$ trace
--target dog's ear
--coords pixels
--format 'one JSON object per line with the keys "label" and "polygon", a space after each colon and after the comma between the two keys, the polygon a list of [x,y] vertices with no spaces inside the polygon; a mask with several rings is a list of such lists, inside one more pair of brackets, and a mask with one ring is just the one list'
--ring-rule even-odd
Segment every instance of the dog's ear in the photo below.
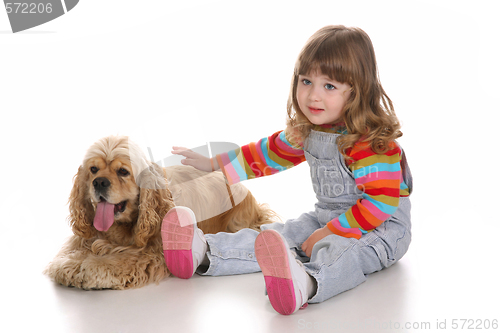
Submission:
{"label": "dog's ear", "polygon": [[70,211],[69,222],[75,235],[88,239],[92,238],[96,235],[96,231],[92,224],[95,213],[90,199],[87,197],[88,193],[88,184],[89,180],[84,171],[83,166],[80,166],[77,173],[74,178],[74,184],[69,197],[69,209]]}
{"label": "dog's ear", "polygon": [[147,169],[143,170],[137,178],[137,184],[140,189],[140,197],[138,222],[134,230],[135,238],[135,244],[139,247],[143,247],[147,245],[150,238],[159,232],[161,226],[161,222],[164,216],[174,205],[171,193],[167,187],[167,181],[164,174],[163,169],[153,162]]}

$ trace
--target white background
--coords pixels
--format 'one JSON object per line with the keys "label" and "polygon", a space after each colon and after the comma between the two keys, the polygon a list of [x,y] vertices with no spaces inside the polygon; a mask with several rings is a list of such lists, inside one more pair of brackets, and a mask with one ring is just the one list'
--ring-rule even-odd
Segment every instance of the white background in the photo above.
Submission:
{"label": "white background", "polygon": [[[500,319],[489,299],[498,299],[496,231],[498,223],[496,185],[496,131],[499,64],[499,28],[494,1],[205,1],[115,0],[97,1],[82,0],[73,10],[52,22],[12,35],[6,12],[0,8],[0,211],[2,264],[0,274],[3,303],[8,308],[0,313],[0,327],[8,327],[10,332],[26,332],[46,328],[54,332],[119,332],[216,331],[319,331],[336,323],[354,323],[349,331],[356,331],[365,318],[380,321],[379,331],[392,331],[389,322],[431,322],[433,326],[446,319],[450,332],[453,319]],[[158,285],[130,291],[81,292],[57,286],[40,273],[72,232],[66,223],[67,201],[73,178],[88,146],[101,137],[113,134],[131,135],[144,149],[150,146],[156,161],[168,157],[172,145],[196,147],[211,141],[226,141],[244,145],[284,128],[290,81],[295,60],[306,39],[325,24],[359,26],[369,34],[375,47],[382,84],[394,103],[403,128],[402,142],[414,175],[413,214],[413,243],[406,257],[392,269],[372,275],[362,286],[290,317],[276,315],[264,299],[262,277],[257,275],[217,278],[167,279]],[[305,164],[284,173],[246,183],[260,202],[267,202],[286,220],[313,208],[314,198]],[[163,299],[166,311],[158,310]]]}

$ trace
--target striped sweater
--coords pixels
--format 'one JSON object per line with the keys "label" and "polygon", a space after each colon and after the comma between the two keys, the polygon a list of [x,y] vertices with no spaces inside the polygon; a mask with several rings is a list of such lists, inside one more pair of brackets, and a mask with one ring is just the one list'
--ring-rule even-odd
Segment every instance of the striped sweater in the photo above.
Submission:
{"label": "striped sweater", "polygon": [[[329,222],[327,226],[333,233],[345,237],[361,238],[362,235],[373,230],[394,214],[398,207],[400,196],[409,196],[409,190],[402,177],[400,162],[401,158],[401,150],[396,143],[392,143],[389,150],[384,154],[376,154],[367,142],[360,142],[345,152],[352,160],[345,162],[354,175],[357,187],[362,191],[362,196],[355,205],[350,208],[343,214]],[[270,136],[232,151],[215,156],[229,184],[234,184],[241,181],[274,174],[288,169],[305,161],[302,143],[295,143],[288,140],[285,131],[279,131]],[[331,128],[317,126],[314,130],[326,132],[336,132]]]}

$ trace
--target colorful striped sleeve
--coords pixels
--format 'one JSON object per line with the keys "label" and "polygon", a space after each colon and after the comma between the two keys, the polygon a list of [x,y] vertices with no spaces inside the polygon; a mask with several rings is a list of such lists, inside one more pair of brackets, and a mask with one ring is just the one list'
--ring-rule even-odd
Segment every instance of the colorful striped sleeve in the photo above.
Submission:
{"label": "colorful striped sleeve", "polygon": [[230,185],[246,180],[274,174],[288,169],[305,161],[304,153],[299,144],[289,141],[284,131],[279,131],[268,137],[262,139],[255,143],[251,143],[229,152],[217,155],[216,158],[219,165]]}
{"label": "colorful striped sleeve", "polygon": [[351,149],[346,152],[353,160],[349,166],[354,175],[355,181],[358,188],[363,193],[362,198],[358,199],[357,203],[346,212],[328,223],[327,226],[335,234],[346,237],[351,237],[359,239],[364,234],[374,229],[395,213],[399,205],[399,198],[403,193],[406,186],[402,180],[400,161],[401,159],[401,150],[395,143],[391,146],[389,151],[384,154],[375,154],[368,143],[363,142],[357,144]]}

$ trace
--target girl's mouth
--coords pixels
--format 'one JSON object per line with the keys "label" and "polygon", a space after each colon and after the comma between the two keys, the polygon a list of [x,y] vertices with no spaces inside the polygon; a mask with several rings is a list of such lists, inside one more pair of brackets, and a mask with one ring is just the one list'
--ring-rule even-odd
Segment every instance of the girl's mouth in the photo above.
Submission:
{"label": "girl's mouth", "polygon": [[318,114],[324,111],[324,109],[320,109],[309,107],[308,107],[311,113],[314,114]]}

